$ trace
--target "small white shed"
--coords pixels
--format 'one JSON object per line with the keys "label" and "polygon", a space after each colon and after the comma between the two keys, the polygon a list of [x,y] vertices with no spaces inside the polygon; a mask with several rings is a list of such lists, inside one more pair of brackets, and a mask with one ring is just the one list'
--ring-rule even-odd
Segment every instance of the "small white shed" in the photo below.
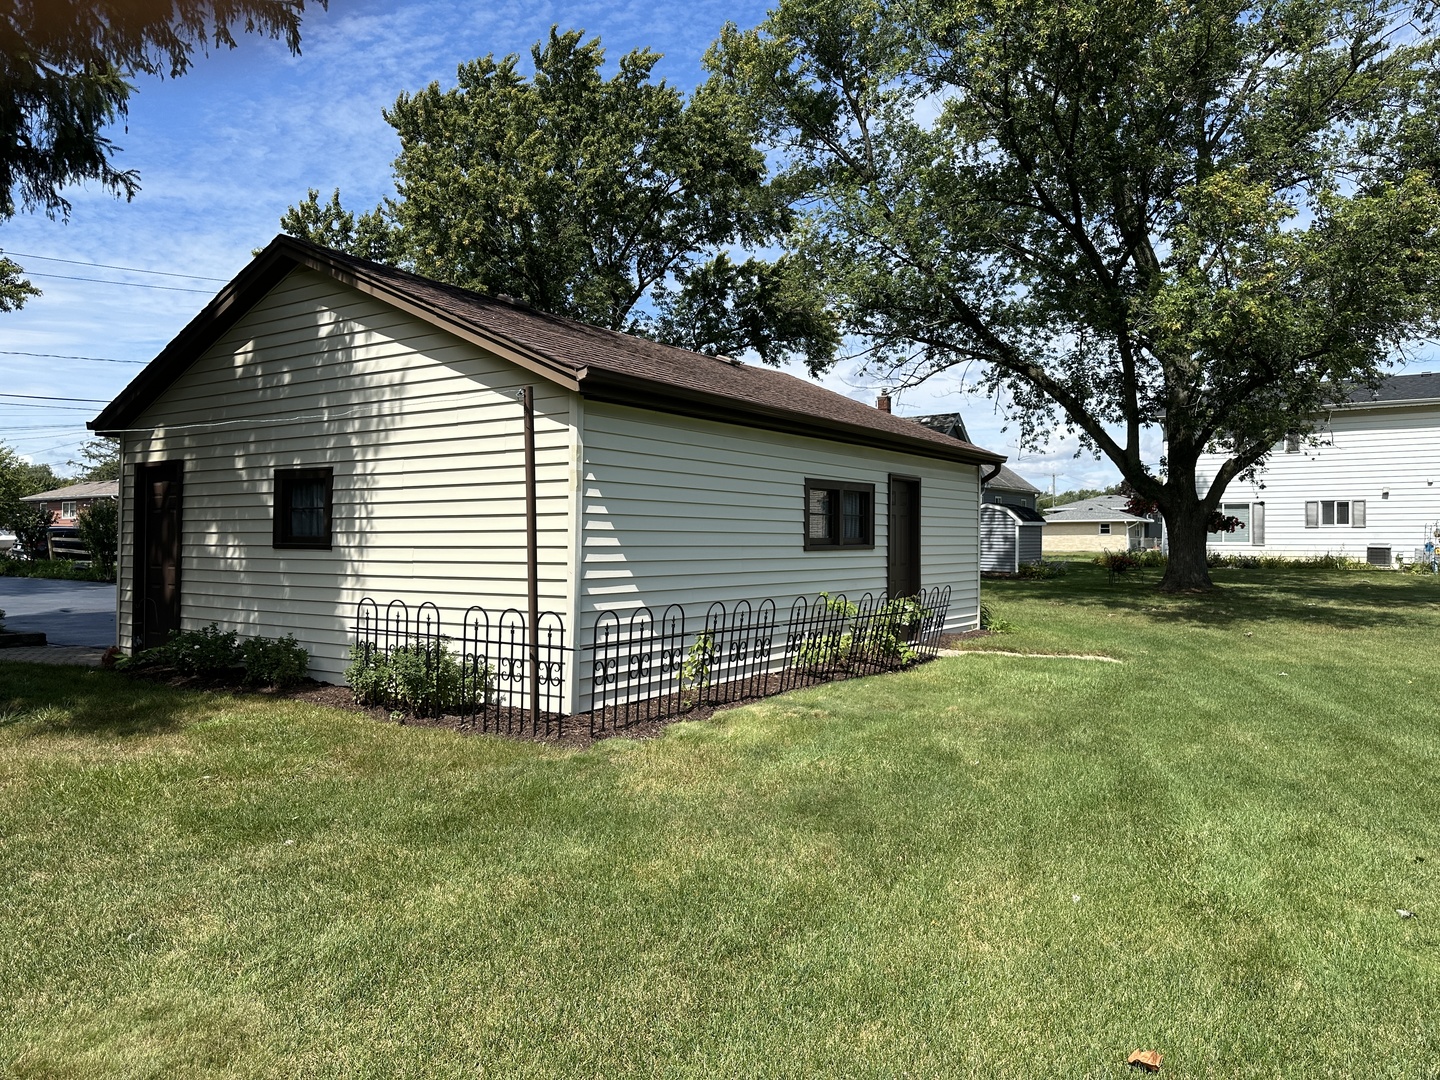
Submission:
{"label": "small white shed", "polygon": [[988,502],[980,507],[980,562],[982,573],[1018,573],[1020,566],[1042,561],[1043,544],[1042,540],[1045,518],[1037,511],[1027,507]]}

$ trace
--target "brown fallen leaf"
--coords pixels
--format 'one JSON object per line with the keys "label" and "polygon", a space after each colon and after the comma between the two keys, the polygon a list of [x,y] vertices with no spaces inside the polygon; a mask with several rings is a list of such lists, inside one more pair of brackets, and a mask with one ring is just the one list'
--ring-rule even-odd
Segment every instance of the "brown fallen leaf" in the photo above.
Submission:
{"label": "brown fallen leaf", "polygon": [[1138,1067],[1148,1072],[1158,1072],[1161,1064],[1161,1055],[1158,1051],[1150,1050],[1134,1050],[1127,1059],[1127,1064],[1132,1067]]}

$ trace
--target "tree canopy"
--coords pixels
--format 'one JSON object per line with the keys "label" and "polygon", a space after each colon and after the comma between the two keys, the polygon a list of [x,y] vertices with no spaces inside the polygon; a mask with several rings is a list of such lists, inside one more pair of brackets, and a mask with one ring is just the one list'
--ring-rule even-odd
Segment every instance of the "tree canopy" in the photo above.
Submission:
{"label": "tree canopy", "polygon": [[533,75],[522,74],[518,56],[488,56],[460,66],[455,87],[430,86],[399,98],[384,115],[400,136],[401,150],[394,164],[397,197],[359,218],[342,206],[338,191],[323,205],[316,190],[281,218],[285,232],[478,291],[510,295],[552,313],[714,352],[754,351],[771,362],[799,353],[816,364],[829,359],[839,341],[829,314],[807,282],[806,269],[797,257],[732,259],[731,251],[763,249],[793,224],[788,191],[768,181],[765,155],[756,147],[753,118],[742,99],[717,83],[688,96],[652,76],[660,55],[644,49],[627,53],[607,79],[600,40],[554,30],[531,50]]}
{"label": "tree canopy", "polygon": [[[852,332],[867,337],[882,368],[906,383],[973,361],[989,389],[1008,392],[1024,437],[1031,442],[1058,422],[1114,463],[1138,495],[1157,504],[1168,524],[1172,553],[1163,588],[1205,588],[1205,529],[1229,481],[1255,469],[1287,433],[1305,429],[1348,385],[1375,380],[1398,353],[1435,330],[1440,274],[1436,53],[1432,8],[1401,3],[1298,0],[1251,4],[1213,0],[1088,0],[1019,4],[1001,0],[783,0],[755,31],[727,28],[709,57],[718,84],[748,98],[795,183],[816,199],[801,242]],[[1167,446],[1160,472],[1142,461],[1142,430],[1162,424]],[[1215,477],[1197,477],[1197,459],[1208,447],[1227,454]]]}
{"label": "tree canopy", "polygon": [[[283,40],[293,53],[299,53],[299,31],[306,0],[0,0],[0,223],[22,210],[41,210],[52,216],[68,216],[65,188],[88,180],[128,201],[140,189],[137,173],[115,166],[116,147],[106,130],[126,115],[135,75],[181,76],[191,67],[197,50],[236,46],[235,33],[260,33]],[[0,263],[0,310],[12,310],[37,292],[20,279],[18,266]]]}
{"label": "tree canopy", "polygon": [[59,487],[63,482],[48,465],[29,463],[11,448],[0,442],[0,527],[13,529],[22,514],[28,509],[30,505],[19,502],[23,497]]}
{"label": "tree canopy", "polygon": [[121,475],[120,449],[118,440],[110,438],[92,438],[83,443],[78,450],[79,457],[66,462],[73,471],[74,482],[89,482],[119,480]]}

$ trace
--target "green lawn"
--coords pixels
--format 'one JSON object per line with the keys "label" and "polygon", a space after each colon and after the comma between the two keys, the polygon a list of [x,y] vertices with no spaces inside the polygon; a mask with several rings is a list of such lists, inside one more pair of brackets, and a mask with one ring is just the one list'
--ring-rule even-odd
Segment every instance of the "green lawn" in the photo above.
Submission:
{"label": "green lawn", "polygon": [[1219,571],[1223,592],[1200,600],[1157,597],[1143,577],[1114,584],[1088,566],[1061,580],[986,585],[1014,632],[972,643],[978,649],[1109,654],[1124,663],[974,656],[938,661],[906,674],[821,687],[672,729],[656,741],[609,740],[582,752],[384,724],[323,708],[150,688],[104,673],[0,663],[0,1075],[16,1077],[336,1076],[1122,1077],[1132,1048],[1160,1049],[1166,1076],[1437,1076],[1440,1061],[1440,584],[1393,573]]}

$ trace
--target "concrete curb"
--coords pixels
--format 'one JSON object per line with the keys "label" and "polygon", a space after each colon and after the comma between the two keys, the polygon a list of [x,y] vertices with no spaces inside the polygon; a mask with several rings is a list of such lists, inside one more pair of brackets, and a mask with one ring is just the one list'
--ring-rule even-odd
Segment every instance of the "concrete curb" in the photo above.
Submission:
{"label": "concrete curb", "polygon": [[35,647],[14,647],[0,650],[0,662],[37,663],[56,665],[71,665],[98,668],[106,649],[102,647],[70,646],[51,645]]}

